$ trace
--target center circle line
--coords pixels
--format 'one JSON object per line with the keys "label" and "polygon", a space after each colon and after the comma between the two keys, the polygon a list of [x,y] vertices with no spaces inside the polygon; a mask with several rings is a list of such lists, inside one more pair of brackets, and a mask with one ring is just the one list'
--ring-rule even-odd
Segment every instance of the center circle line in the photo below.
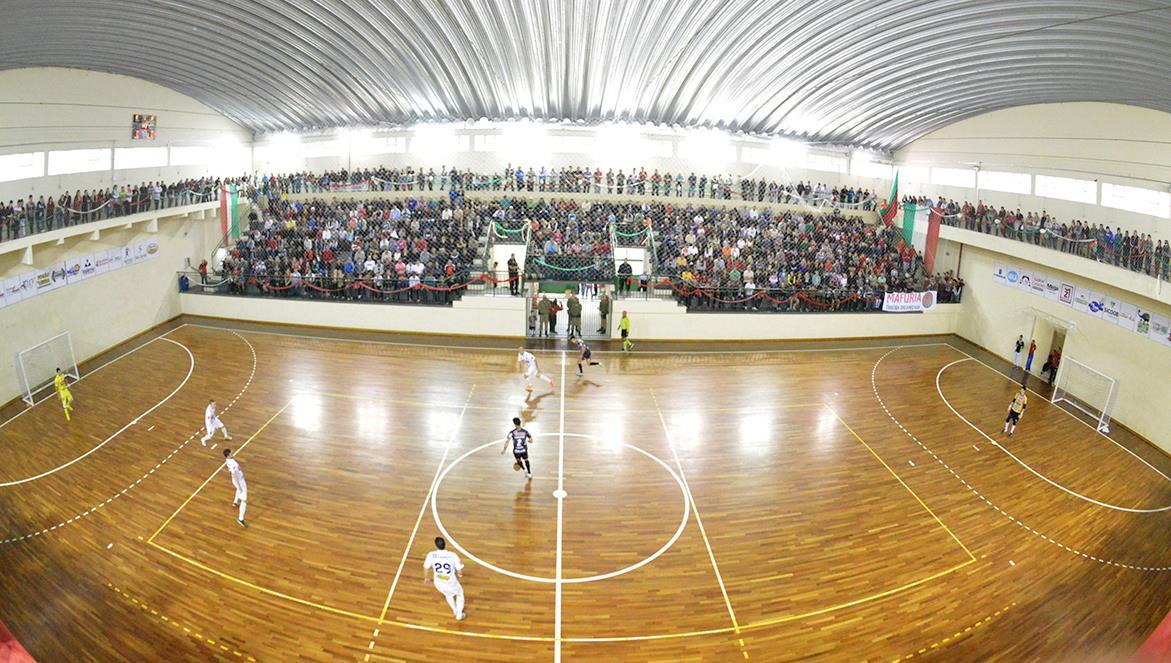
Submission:
{"label": "center circle line", "polygon": [[[499,567],[479,558],[460,545],[445,528],[439,515],[438,504],[439,489],[447,475],[456,465],[473,454],[500,443],[494,440],[469,450],[449,463],[436,479],[431,495],[431,504],[433,518],[440,532],[450,545],[469,559],[483,567],[504,575],[521,580],[550,584],[573,584],[599,581],[622,575],[636,570],[658,558],[673,546],[682,535],[690,515],[691,507],[684,483],[675,471],[665,462],[656,456],[636,446],[624,442],[620,445],[642,454],[662,466],[671,476],[679,487],[684,503],[683,515],[677,529],[671,538],[658,550],[646,558],[632,565],[607,573],[588,576],[560,579],[523,574]],[[595,436],[576,433],[543,433],[532,437],[554,437],[559,435],[597,440]]]}

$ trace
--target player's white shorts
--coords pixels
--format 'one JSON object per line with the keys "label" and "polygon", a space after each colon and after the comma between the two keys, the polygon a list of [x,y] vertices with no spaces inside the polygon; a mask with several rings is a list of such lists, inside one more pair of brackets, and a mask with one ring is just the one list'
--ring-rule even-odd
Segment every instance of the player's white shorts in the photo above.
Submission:
{"label": "player's white shorts", "polygon": [[526,369],[524,376],[526,380],[530,379],[538,375],[539,372],[536,364],[530,364]]}
{"label": "player's white shorts", "polygon": [[243,477],[239,478],[233,477],[232,482],[236,489],[235,501],[247,501],[247,486],[246,481]]}
{"label": "player's white shorts", "polygon": [[442,583],[438,582],[435,583],[435,588],[446,596],[457,596],[463,594],[462,586],[458,581],[453,579],[452,581]]}
{"label": "player's white shorts", "polygon": [[218,418],[213,419],[205,420],[205,426],[208,434],[211,434],[220,429],[226,428]]}

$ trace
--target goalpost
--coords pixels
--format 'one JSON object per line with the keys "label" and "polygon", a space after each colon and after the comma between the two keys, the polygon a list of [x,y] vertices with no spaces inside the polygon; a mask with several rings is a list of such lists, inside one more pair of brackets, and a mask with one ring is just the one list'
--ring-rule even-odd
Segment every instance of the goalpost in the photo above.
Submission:
{"label": "goalpost", "polygon": [[61,369],[64,374],[74,382],[80,379],[72,343],[70,332],[65,331],[16,354],[15,362],[18,380],[22,391],[22,400],[29,406],[34,405],[36,394],[52,386],[57,367]]}
{"label": "goalpost", "polygon": [[1111,414],[1118,388],[1117,380],[1075,359],[1068,357],[1062,357],[1051,400],[1055,404],[1065,402],[1092,418],[1095,422],[1095,427],[1099,432],[1110,433]]}

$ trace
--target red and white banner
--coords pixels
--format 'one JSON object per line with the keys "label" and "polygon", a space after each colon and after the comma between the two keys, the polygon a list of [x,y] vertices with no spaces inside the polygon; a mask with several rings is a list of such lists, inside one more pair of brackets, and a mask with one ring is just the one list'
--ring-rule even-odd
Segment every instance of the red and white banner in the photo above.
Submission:
{"label": "red and white banner", "polygon": [[886,312],[922,312],[930,310],[935,306],[937,300],[936,291],[928,291],[924,292],[885,292],[882,310]]}

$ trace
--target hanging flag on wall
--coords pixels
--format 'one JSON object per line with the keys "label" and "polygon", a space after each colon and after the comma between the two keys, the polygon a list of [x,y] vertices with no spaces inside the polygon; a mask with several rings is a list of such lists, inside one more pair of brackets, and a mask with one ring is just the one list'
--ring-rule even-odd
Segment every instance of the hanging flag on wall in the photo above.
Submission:
{"label": "hanging flag on wall", "polygon": [[220,213],[221,227],[224,243],[228,243],[229,239],[234,239],[240,237],[239,220],[239,206],[237,184],[221,185],[220,198]]}
{"label": "hanging flag on wall", "polygon": [[934,271],[935,256],[939,238],[939,227],[942,217],[941,210],[907,203],[903,208],[902,232],[904,245],[913,248],[917,254],[923,256],[924,266],[929,273]]}
{"label": "hanging flag on wall", "polygon": [[896,170],[892,186],[891,192],[885,207],[881,213],[881,218],[884,225],[888,227],[891,226],[895,219],[898,211],[898,171]]}

